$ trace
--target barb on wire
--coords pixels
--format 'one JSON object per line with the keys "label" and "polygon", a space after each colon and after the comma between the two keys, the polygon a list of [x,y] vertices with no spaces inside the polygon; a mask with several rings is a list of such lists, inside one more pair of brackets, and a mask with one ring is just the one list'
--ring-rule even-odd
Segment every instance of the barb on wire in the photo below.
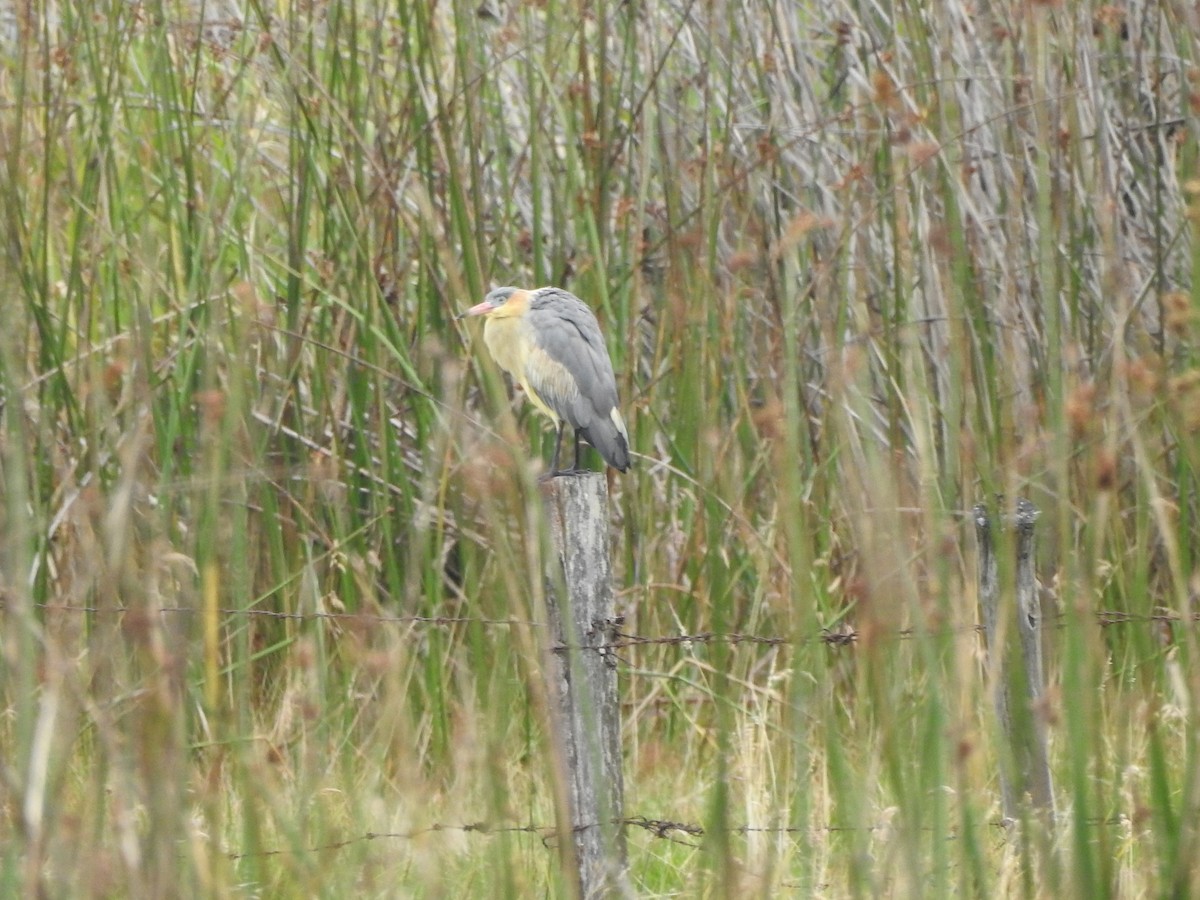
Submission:
{"label": "barb on wire", "polygon": [[1200,622],[1200,612],[1184,615],[1169,610],[1161,609],[1155,613],[1145,614],[1137,614],[1116,610],[1102,610],[1095,613],[1098,624],[1103,627],[1133,623],[1155,623],[1170,624],[1186,622]]}
{"label": "barb on wire", "polygon": [[656,837],[691,846],[697,845],[677,837],[674,833],[680,833],[695,837],[702,837],[705,833],[705,829],[701,826],[689,823],[658,819],[652,819],[642,816],[635,816],[621,820],[621,824],[628,826],[635,826],[648,831]]}

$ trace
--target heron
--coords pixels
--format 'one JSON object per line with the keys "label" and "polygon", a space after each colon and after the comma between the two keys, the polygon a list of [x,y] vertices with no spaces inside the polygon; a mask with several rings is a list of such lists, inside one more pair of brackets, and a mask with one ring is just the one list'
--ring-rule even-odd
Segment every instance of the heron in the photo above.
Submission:
{"label": "heron", "polygon": [[[482,301],[457,317],[485,316],[484,339],[495,362],[519,384],[533,405],[556,425],[557,433],[551,468],[544,478],[581,473],[580,438],[596,449],[607,464],[623,472],[630,466],[628,433],[620,412],[614,371],[594,312],[576,296],[555,286],[529,290],[508,286],[491,290]],[[574,432],[574,462],[570,469],[558,468],[564,429],[569,424]]]}

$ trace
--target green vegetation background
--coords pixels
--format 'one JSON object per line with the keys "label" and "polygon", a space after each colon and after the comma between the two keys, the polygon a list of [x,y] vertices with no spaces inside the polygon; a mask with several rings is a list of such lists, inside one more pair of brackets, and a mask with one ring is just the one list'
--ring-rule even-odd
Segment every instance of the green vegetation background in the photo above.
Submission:
{"label": "green vegetation background", "polygon": [[[705,836],[629,828],[631,879],[638,896],[969,896],[1184,897],[1200,893],[1195,600],[1200,593],[1200,386],[1197,266],[1198,14],[1192,4],[1161,2],[558,2],[32,2],[0,6],[0,310],[0,800],[0,895],[49,897],[558,896],[551,761],[542,698],[537,463],[550,449],[545,426],[507,392],[472,326],[451,318],[495,284],[565,285],[596,308],[614,360],[637,461],[612,487],[615,585],[629,631],[655,638],[714,632],[717,640],[646,644],[621,651],[627,815],[704,826]],[[1037,502],[1050,690],[1046,705],[1060,819],[1021,842],[999,826],[996,742],[978,644],[971,504],[1000,493]]]}

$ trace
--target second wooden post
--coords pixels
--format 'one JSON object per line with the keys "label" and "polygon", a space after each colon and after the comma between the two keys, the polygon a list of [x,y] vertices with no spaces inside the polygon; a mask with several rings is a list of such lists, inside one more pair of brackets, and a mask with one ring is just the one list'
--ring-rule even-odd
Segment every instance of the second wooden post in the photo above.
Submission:
{"label": "second wooden post", "polygon": [[[1011,521],[1016,543],[997,540],[992,521],[1005,524],[1002,512],[992,515],[984,504],[977,505],[974,510],[979,554],[979,598],[982,609],[988,676],[993,692],[993,701],[1002,743],[999,749],[1002,803],[1005,820],[1018,821],[1023,803],[1027,796],[1035,809],[1054,817],[1054,798],[1049,762],[1047,730],[1044,705],[1045,687],[1042,653],[1042,617],[1035,578],[1034,537],[1038,510],[1029,500],[1019,499]],[[996,543],[1014,549],[1015,575],[1004,583],[1011,593],[1002,590]]]}

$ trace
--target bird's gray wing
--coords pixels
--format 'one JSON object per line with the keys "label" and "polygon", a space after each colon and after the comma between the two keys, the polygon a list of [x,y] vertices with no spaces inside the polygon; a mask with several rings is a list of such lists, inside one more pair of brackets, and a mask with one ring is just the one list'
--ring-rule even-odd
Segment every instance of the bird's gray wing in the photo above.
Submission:
{"label": "bird's gray wing", "polygon": [[[576,427],[587,427],[592,415],[607,418],[617,403],[616,383],[611,361],[594,313],[577,297],[559,289],[543,289],[534,297],[527,314],[530,338],[557,366],[548,366],[545,379],[530,378],[535,388],[558,413]],[[540,386],[534,380],[547,382]]]}
{"label": "bird's gray wing", "polygon": [[622,471],[628,470],[630,462],[627,432],[617,405],[616,383],[612,365],[595,316],[577,297],[559,289],[542,289],[535,296],[526,315],[529,336],[535,348],[525,368],[531,386],[554,411],[600,452],[606,462]]}

